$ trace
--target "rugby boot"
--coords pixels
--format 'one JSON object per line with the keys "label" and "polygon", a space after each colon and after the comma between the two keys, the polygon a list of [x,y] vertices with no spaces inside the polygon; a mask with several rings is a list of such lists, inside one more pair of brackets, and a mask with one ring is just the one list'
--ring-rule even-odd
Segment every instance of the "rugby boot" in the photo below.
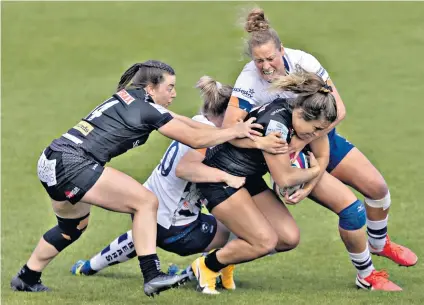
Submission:
{"label": "rugby boot", "polygon": [[373,270],[369,276],[362,278],[357,274],[356,281],[356,285],[358,289],[372,290],[389,291],[402,291],[402,289],[394,283],[389,280],[389,274],[385,271],[379,271]]}
{"label": "rugby boot", "polygon": [[219,277],[219,282],[218,286],[224,288],[222,289],[230,290],[234,290],[236,289],[236,285],[234,279],[234,273],[235,265],[228,265],[227,267],[221,270],[221,274]]}
{"label": "rugby boot", "polygon": [[159,275],[152,279],[148,282],[144,283],[144,291],[147,296],[152,297],[156,294],[157,296],[161,292],[173,288],[175,288],[185,283],[188,279],[188,274],[177,274],[171,275],[160,272]]}
{"label": "rugby boot", "polygon": [[205,294],[220,294],[216,289],[216,283],[219,273],[213,271],[206,267],[205,262],[205,257],[203,256],[196,259],[191,265],[194,274],[198,282],[197,289]]}
{"label": "rugby boot", "polygon": [[46,292],[51,291],[48,287],[42,284],[41,280],[38,280],[38,282],[32,285],[28,284],[21,279],[17,274],[12,280],[10,284],[12,290],[16,291],[31,292]]}
{"label": "rugby boot", "polygon": [[391,260],[401,266],[409,267],[413,266],[417,263],[418,257],[414,252],[407,248],[401,245],[395,243],[390,240],[389,236],[387,236],[385,245],[383,250],[379,251],[375,250],[370,244],[369,246],[370,252],[375,255],[385,257]]}
{"label": "rugby boot", "polygon": [[98,272],[92,269],[91,270],[90,261],[88,260],[78,260],[71,268],[70,272],[74,275],[84,275],[88,276],[93,275],[97,273]]}

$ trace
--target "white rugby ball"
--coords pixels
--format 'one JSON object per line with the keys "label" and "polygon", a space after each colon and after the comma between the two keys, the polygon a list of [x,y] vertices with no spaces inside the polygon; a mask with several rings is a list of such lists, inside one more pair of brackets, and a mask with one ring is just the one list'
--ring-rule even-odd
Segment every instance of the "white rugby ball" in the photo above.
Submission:
{"label": "white rugby ball", "polygon": [[[298,185],[293,186],[288,188],[280,188],[274,181],[271,176],[271,184],[273,189],[276,194],[284,198],[286,194],[291,195],[297,190],[303,188],[304,184]],[[298,156],[292,163],[292,167],[303,168],[301,169],[309,168],[309,165],[307,157],[303,152],[300,152]],[[291,153],[290,158],[292,158],[293,154],[292,155]]]}

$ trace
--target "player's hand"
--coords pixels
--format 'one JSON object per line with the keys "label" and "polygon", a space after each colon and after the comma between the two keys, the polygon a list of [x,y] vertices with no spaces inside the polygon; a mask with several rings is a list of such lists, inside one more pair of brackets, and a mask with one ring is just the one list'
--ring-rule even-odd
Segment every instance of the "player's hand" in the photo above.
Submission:
{"label": "player's hand", "polygon": [[312,151],[308,152],[309,156],[309,164],[310,168],[317,167],[319,168],[319,164],[314,155]]}
{"label": "player's hand", "polygon": [[287,142],[283,139],[281,137],[281,133],[277,132],[273,132],[264,137],[258,137],[256,140],[258,148],[259,149],[267,152],[273,154],[284,154],[288,152],[288,146]]}
{"label": "player's hand", "polygon": [[253,129],[254,128],[259,129],[263,129],[263,127],[261,124],[253,123],[256,119],[257,118],[251,118],[244,122],[240,119],[237,124],[233,127],[236,132],[236,138],[243,138],[247,137],[253,140],[254,141],[256,140],[254,136],[262,136],[262,133]]}
{"label": "player's hand", "polygon": [[294,154],[292,159],[290,160],[296,160],[299,154],[304,148],[304,147],[309,143],[301,139],[295,135],[293,135],[290,141],[289,148],[289,152],[290,154]]}
{"label": "player's hand", "polygon": [[240,177],[232,175],[227,173],[224,178],[224,182],[229,186],[237,189],[241,187],[245,184],[245,177]]}
{"label": "player's hand", "polygon": [[290,196],[286,193],[286,194],[284,198],[284,202],[287,204],[292,205],[294,205],[298,203],[304,199],[309,195],[310,191],[309,191],[302,188],[297,190]]}

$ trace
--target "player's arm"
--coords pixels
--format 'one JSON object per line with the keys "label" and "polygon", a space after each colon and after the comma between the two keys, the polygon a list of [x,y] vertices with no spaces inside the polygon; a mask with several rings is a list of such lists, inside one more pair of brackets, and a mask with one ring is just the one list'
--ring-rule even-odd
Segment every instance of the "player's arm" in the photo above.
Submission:
{"label": "player's arm", "polygon": [[[275,135],[270,135],[266,138],[257,137],[253,138],[236,139],[229,141],[232,145],[241,148],[254,149],[258,149],[266,151],[273,154],[278,153],[285,153],[288,151],[288,147],[287,142]],[[244,120],[252,108],[251,102],[235,96],[231,96],[229,104],[226,110],[222,126],[225,127],[230,127],[232,126],[241,120]]]}
{"label": "player's arm", "polygon": [[242,186],[245,181],[245,177],[237,177],[227,173],[223,171],[206,165],[202,163],[205,157],[206,148],[202,150],[191,150],[186,153],[180,160],[176,168],[176,176],[180,178],[191,182],[198,183],[216,183],[223,182],[233,187],[238,188]]}
{"label": "player's arm", "polygon": [[[290,158],[288,154],[270,154],[266,152],[263,152],[269,171],[272,177],[277,184],[281,188],[286,188],[301,184],[306,183],[310,181],[318,176],[320,172],[320,166],[316,163],[312,162],[311,167],[306,169],[301,169],[291,166]],[[311,154],[309,158],[313,158],[313,154]]]}
{"label": "player's arm", "polygon": [[309,194],[313,189],[321,178],[324,173],[325,172],[329,162],[330,151],[329,144],[328,136],[324,136],[312,141],[309,145],[315,157],[315,158],[319,165],[320,170],[318,176],[313,179],[306,184],[303,189]]}
{"label": "player's arm", "polygon": [[171,111],[168,112],[174,117],[174,118],[179,120],[186,124],[187,125],[193,128],[200,129],[217,129],[216,127],[211,125],[205,124],[201,122],[196,121],[185,116],[180,115],[175,113]]}
{"label": "player's arm", "polygon": [[194,148],[202,148],[214,146],[231,140],[237,138],[241,138],[248,137],[253,138],[254,135],[260,135],[261,133],[252,128],[262,129],[262,125],[253,123],[256,118],[252,118],[247,121],[238,123],[231,127],[222,129],[200,128],[194,128],[177,119],[172,119],[157,129],[160,133],[170,138]]}

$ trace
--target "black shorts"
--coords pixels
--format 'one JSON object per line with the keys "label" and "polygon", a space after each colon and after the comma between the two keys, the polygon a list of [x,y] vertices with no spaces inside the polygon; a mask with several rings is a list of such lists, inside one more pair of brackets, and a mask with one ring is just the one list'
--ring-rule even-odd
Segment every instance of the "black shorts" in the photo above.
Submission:
{"label": "black shorts", "polygon": [[177,254],[181,256],[186,256],[203,252],[212,241],[215,236],[217,229],[217,220],[211,215],[200,213],[198,218],[193,222],[184,226],[172,226],[168,229],[164,228],[158,224],[157,229],[157,245],[163,250]]}
{"label": "black shorts", "polygon": [[[236,189],[229,186],[225,183],[196,183],[198,188],[207,201],[206,207],[210,212],[215,207],[221,203],[226,200],[234,194],[241,188]],[[251,176],[246,178],[245,186],[241,187],[246,189],[252,197],[264,191],[269,189],[269,187],[261,176]]]}
{"label": "black shorts", "polygon": [[62,152],[55,151],[48,147],[40,156],[37,169],[38,177],[51,198],[57,201],[68,201],[74,204],[80,201],[87,191],[89,191],[102,174],[104,167],[95,161],[80,155],[74,154],[71,152],[60,151]]}

